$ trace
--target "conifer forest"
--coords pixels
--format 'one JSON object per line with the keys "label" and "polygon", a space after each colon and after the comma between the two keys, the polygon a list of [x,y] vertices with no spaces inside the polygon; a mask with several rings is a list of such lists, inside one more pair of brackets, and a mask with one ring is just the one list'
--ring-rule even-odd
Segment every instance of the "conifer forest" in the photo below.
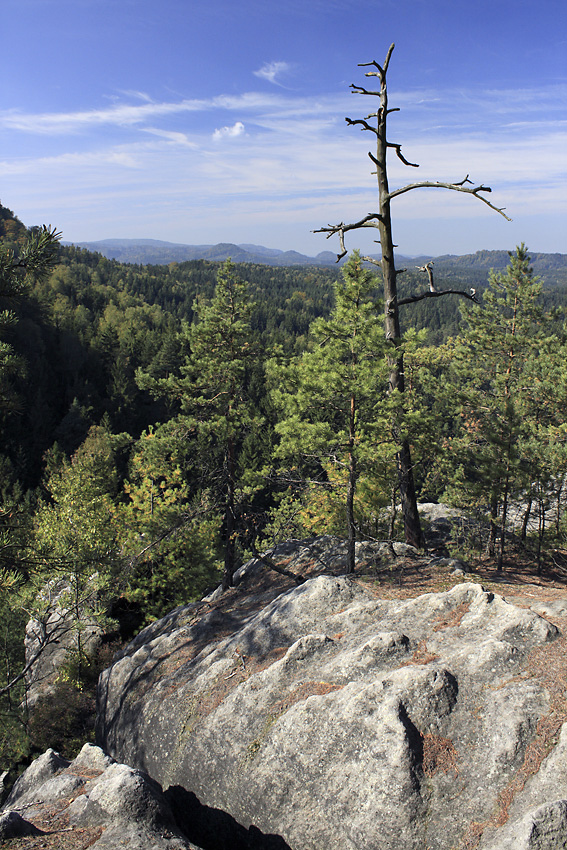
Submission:
{"label": "conifer forest", "polygon": [[26,715],[23,633],[31,616],[40,629],[61,605],[76,612],[77,646],[62,675],[60,702],[77,708],[67,712],[66,741],[82,736],[78,717],[89,717],[87,692],[105,659],[88,657],[81,642],[81,623],[97,619],[110,637],[106,652],[149,622],[217,587],[230,588],[235,570],[247,559],[282,540],[332,534],[350,541],[345,572],[353,572],[355,540],[404,539],[396,458],[402,440],[409,444],[418,502],[446,502],[484,520],[485,534],[460,542],[459,555],[485,560],[496,571],[506,571],[512,531],[537,571],[561,570],[566,530],[562,507],[567,466],[567,346],[564,317],[567,289],[561,268],[534,274],[528,250],[521,244],[496,271],[435,264],[436,287],[469,293],[469,298],[415,299],[427,287],[426,266],[409,268],[398,283],[398,300],[407,302],[400,320],[405,392],[389,386],[391,343],[385,335],[381,273],[353,250],[343,265],[282,267],[199,260],[151,266],[123,264],[77,247],[63,247],[53,228],[27,228],[8,208],[0,207],[0,565],[2,585],[0,696],[0,747],[7,762],[25,758],[46,744],[45,718]]}

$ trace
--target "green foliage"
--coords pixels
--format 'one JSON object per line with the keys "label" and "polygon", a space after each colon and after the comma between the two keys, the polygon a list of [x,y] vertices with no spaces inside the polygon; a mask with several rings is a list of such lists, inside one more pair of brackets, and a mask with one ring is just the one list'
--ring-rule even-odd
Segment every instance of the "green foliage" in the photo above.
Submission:
{"label": "green foliage", "polygon": [[[28,235],[26,240],[12,246],[0,243],[0,334],[5,335],[17,325],[17,316],[13,309],[14,304],[27,293],[31,282],[43,280],[49,273],[56,261],[60,236],[52,227],[45,227],[33,229]],[[0,411],[17,411],[21,409],[21,401],[14,387],[14,379],[25,375],[25,365],[23,360],[14,350],[11,344],[4,340],[0,340]],[[9,219],[3,218],[4,230]]]}
{"label": "green foliage", "polygon": [[172,608],[199,598],[220,580],[219,558],[220,540],[219,533],[220,519],[211,506],[206,492],[192,496],[185,471],[187,461],[185,435],[176,421],[144,433],[134,447],[130,458],[129,475],[123,489],[129,500],[119,507],[118,515],[121,528],[123,560],[130,564],[124,594],[129,601],[139,603],[147,620],[162,616]]}
{"label": "green foliage", "polygon": [[[387,368],[382,318],[379,314],[380,305],[376,298],[376,279],[362,264],[356,252],[344,267],[342,280],[335,284],[335,307],[329,319],[318,319],[311,325],[309,349],[287,363],[274,358],[268,366],[274,404],[283,414],[275,429],[281,439],[275,453],[290,466],[324,482],[326,487],[316,490],[312,484],[303,524],[309,531],[349,530],[349,538],[354,546],[356,484],[360,478],[372,478],[375,492],[383,491],[380,481],[381,473],[389,467],[394,450],[387,423],[389,405],[385,395]],[[344,519],[341,525],[337,516],[336,491],[342,493]]]}
{"label": "green foliage", "polygon": [[35,706],[28,724],[28,733],[31,746],[38,752],[42,752],[51,746],[67,759],[74,759],[85,743],[93,741],[94,737],[96,714],[96,700],[93,692],[75,688],[72,682],[60,682],[56,686],[52,695]]}
{"label": "green foliage", "polygon": [[[23,669],[25,661],[24,646],[22,638],[27,620],[26,610],[14,603],[22,586],[21,576],[3,571],[0,578],[2,591],[0,605],[0,689],[4,689],[19,673]],[[25,683],[21,679],[14,687],[0,695],[0,763],[5,769],[27,757],[30,749],[30,744],[26,729],[26,711],[22,703],[25,698]]]}
{"label": "green foliage", "polygon": [[[423,500],[446,498],[480,516],[492,510],[495,528],[505,529],[504,505],[517,498],[528,505],[538,558],[548,534],[561,532],[559,519],[548,529],[567,469],[565,343],[562,319],[544,316],[542,307],[567,301],[560,277],[549,278],[544,292],[533,276],[523,246],[487,280],[488,255],[471,268],[449,258],[436,260],[437,288],[476,288],[483,301],[460,314],[453,298],[426,300],[404,307],[403,349],[405,393],[387,393],[389,344],[385,343],[375,280],[354,255],[342,270],[233,265],[201,261],[146,267],[121,264],[77,248],[59,248],[52,228],[29,232],[7,209],[0,207],[0,578],[4,592],[0,615],[0,691],[23,670],[23,627],[32,613],[45,621],[56,601],[73,612],[78,637],[61,672],[54,699],[37,708],[28,736],[22,679],[0,696],[0,757],[6,764],[27,756],[32,746],[57,746],[70,755],[92,731],[92,689],[101,661],[86,656],[84,636],[93,619],[105,625],[110,604],[139,605],[144,623],[204,594],[223,578],[226,587],[252,534],[260,533],[266,546],[286,538],[325,533],[383,537],[385,509],[396,497],[396,451],[402,438],[410,441],[414,475]],[[399,280],[400,299],[423,289],[423,275],[410,269]],[[265,351],[272,353],[265,378]]]}
{"label": "green foliage", "polygon": [[38,507],[34,520],[34,546],[42,567],[33,581],[44,584],[30,608],[30,614],[40,620],[48,616],[54,605],[66,612],[73,629],[75,644],[73,648],[79,668],[79,684],[81,665],[85,659],[85,633],[95,623],[103,627],[110,626],[106,614],[111,593],[115,592],[115,579],[120,565],[116,521],[116,498],[118,487],[115,452],[122,439],[111,435],[99,426],[91,429],[87,438],[70,460],[64,459],[61,466],[53,469],[46,483],[49,498]]}
{"label": "green foliage", "polygon": [[124,594],[130,602],[139,603],[147,622],[162,617],[175,607],[199,600],[218,585],[223,577],[220,559],[219,518],[214,516],[198,521],[192,518],[184,525],[168,530],[167,537],[152,544],[151,549],[142,549],[133,560]]}
{"label": "green foliage", "polygon": [[68,462],[65,458],[60,468],[53,471],[45,484],[50,498],[36,512],[36,545],[51,564],[61,564],[64,569],[74,565],[79,569],[92,572],[102,568],[109,572],[116,556],[115,531],[112,521],[114,501],[118,487],[115,453],[115,448],[120,439],[112,436],[99,426],[93,426],[84,442]]}
{"label": "green foliage", "polygon": [[223,514],[224,562],[223,584],[230,587],[236,566],[236,543],[241,531],[240,518],[244,501],[254,489],[252,470],[247,470],[246,480],[239,477],[239,457],[246,437],[261,427],[263,421],[249,395],[250,375],[259,350],[254,345],[250,327],[251,305],[248,283],[238,277],[232,264],[228,262],[219,269],[214,296],[210,302],[202,298],[194,302],[195,323],[185,324],[180,339],[180,347],[187,353],[178,374],[157,380],[142,372],[138,373],[138,384],[158,395],[163,394],[176,400],[181,411],[177,424],[196,444],[195,463],[207,471],[207,492],[214,510]]}
{"label": "green foliage", "polygon": [[508,507],[512,498],[529,495],[532,485],[547,490],[553,477],[562,476],[565,465],[556,448],[564,410],[564,350],[559,341],[546,333],[546,320],[540,304],[541,282],[534,278],[526,248],[522,244],[510,258],[510,263],[505,272],[491,274],[489,288],[484,295],[483,304],[470,307],[465,311],[463,332],[455,341],[452,352],[452,392],[456,392],[460,404],[458,432],[447,443],[448,454],[457,475],[453,477],[452,499],[465,505],[473,505],[481,500],[490,511],[493,523],[492,546],[498,524],[500,529],[499,566],[502,567]]}

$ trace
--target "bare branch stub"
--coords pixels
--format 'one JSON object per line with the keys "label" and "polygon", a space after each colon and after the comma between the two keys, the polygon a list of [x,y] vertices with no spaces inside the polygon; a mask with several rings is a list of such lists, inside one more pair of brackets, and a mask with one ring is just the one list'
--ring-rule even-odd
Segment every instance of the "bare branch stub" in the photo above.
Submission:
{"label": "bare branch stub", "polygon": [[401,144],[387,142],[387,147],[395,149],[397,155],[401,162],[407,166],[412,167],[419,167],[419,164],[413,163],[409,161],[402,155],[401,150]]}
{"label": "bare branch stub", "polygon": [[327,233],[327,239],[334,235],[338,235],[340,244],[340,252],[337,256],[337,263],[347,254],[347,250],[345,246],[344,237],[345,232],[355,229],[368,227],[379,228],[379,222],[381,218],[380,213],[370,213],[359,221],[348,225],[341,222],[336,225],[331,225],[312,231],[315,233]]}
{"label": "bare branch stub", "polygon": [[429,289],[431,293],[435,292],[434,280],[433,271],[433,265],[434,265],[433,261],[430,261],[423,266],[417,267],[420,271],[424,271],[428,275]]}

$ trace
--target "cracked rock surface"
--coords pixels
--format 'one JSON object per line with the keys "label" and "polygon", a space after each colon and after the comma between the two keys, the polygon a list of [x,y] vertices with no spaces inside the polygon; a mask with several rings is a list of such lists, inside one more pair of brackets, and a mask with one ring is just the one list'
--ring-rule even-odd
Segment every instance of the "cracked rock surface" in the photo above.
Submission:
{"label": "cracked rock surface", "polygon": [[141,633],[102,675],[99,684],[98,743],[114,757],[148,773],[164,786],[189,791],[203,806],[227,813],[246,829],[277,839],[275,846],[297,850],[424,850],[482,846],[483,850],[550,850],[567,846],[567,771],[556,769],[567,746],[567,731],[553,737],[562,709],[546,675],[567,656],[560,630],[537,612],[511,603],[473,582],[457,583],[451,590],[407,599],[384,599],[357,580],[321,574],[299,586],[275,595],[263,591],[255,602],[249,595],[223,609],[213,596],[207,605],[183,607]]}

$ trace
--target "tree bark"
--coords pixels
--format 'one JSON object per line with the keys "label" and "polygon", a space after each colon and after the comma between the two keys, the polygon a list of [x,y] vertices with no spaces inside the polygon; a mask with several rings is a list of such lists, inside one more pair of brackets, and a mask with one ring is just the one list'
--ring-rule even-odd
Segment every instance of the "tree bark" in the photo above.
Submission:
{"label": "tree bark", "polygon": [[[403,357],[397,295],[397,272],[395,266],[394,246],[392,232],[389,185],[386,165],[388,100],[386,81],[386,70],[390,52],[381,75],[380,108],[377,114],[377,142],[375,162],[379,196],[379,212],[378,225],[382,258],[381,265],[383,281],[385,308],[385,331],[386,339],[393,343],[394,351],[389,358],[390,372],[390,392],[397,391],[403,395],[405,389]],[[409,440],[404,436],[401,440],[400,448],[397,454],[397,467],[404,525],[405,543],[422,549],[424,540],[417,504]],[[400,425],[396,420],[393,424],[394,439],[400,441]]]}
{"label": "tree bark", "polygon": [[496,495],[492,493],[490,508],[491,511],[490,516],[490,530],[488,544],[488,555],[493,558],[495,554],[495,550],[497,531],[497,526],[496,522],[498,515],[498,499]]}
{"label": "tree bark", "polygon": [[222,587],[224,591],[233,586],[233,578],[235,570],[235,519],[234,515],[235,505],[235,450],[233,438],[229,437],[227,448],[227,492],[225,506],[225,515],[224,520],[226,540],[225,546],[224,569]]}
{"label": "tree bark", "polygon": [[348,460],[349,464],[348,475],[348,483],[346,507],[348,534],[347,558],[346,573],[352,575],[355,571],[355,553],[356,531],[354,512],[354,499],[356,488],[357,472],[356,459],[354,449],[356,402],[354,394],[351,399],[349,426],[349,447]]}
{"label": "tree bark", "polygon": [[521,540],[525,543],[527,537],[527,533],[530,517],[533,500],[530,494],[523,518],[521,530]]}
{"label": "tree bark", "polygon": [[509,497],[510,481],[510,475],[507,469],[504,485],[504,491],[502,497],[502,508],[500,534],[500,541],[497,565],[497,571],[502,573],[504,560],[506,528],[507,522],[507,517]]}

